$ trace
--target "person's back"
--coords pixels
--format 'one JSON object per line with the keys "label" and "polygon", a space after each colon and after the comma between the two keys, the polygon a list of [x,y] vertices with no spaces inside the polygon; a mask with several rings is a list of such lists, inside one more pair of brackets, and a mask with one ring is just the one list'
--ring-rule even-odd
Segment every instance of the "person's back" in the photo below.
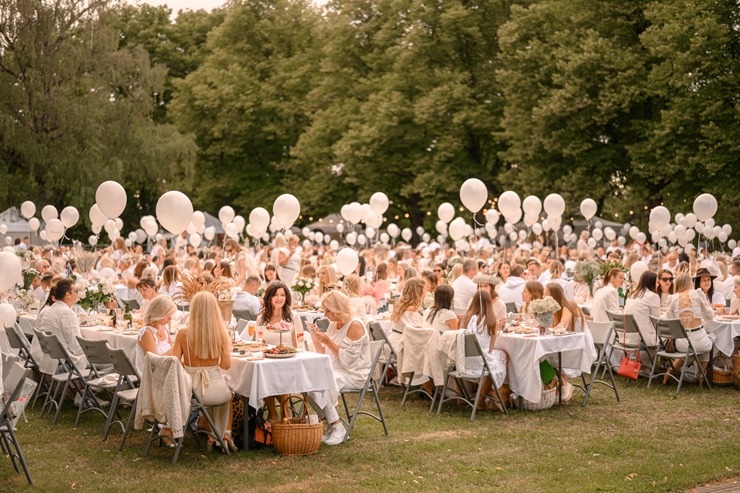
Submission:
{"label": "person's back", "polygon": [[522,266],[517,264],[511,268],[511,272],[508,279],[503,284],[498,286],[499,298],[505,303],[515,303],[517,309],[519,309],[524,302],[522,296],[526,281],[522,278],[523,270]]}

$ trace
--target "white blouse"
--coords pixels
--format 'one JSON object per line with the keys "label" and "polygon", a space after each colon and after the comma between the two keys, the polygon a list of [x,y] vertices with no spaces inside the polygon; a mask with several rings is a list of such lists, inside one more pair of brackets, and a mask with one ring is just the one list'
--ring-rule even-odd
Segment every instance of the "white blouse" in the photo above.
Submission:
{"label": "white blouse", "polygon": [[426,310],[423,315],[423,322],[425,327],[430,327],[440,332],[452,329],[450,327],[446,322],[457,318],[457,315],[452,310],[446,309],[440,309],[435,315],[432,321],[429,320],[431,312],[433,311],[433,307]]}
{"label": "white blouse", "polygon": [[[338,356],[326,348],[325,353],[330,356],[337,385],[340,389],[344,387],[361,388],[367,379],[371,369],[371,357],[369,343],[369,337],[366,329],[359,318],[355,318],[338,328],[335,322],[331,322],[325,334],[339,347]],[[357,340],[350,339],[347,335],[348,330],[353,321],[361,324],[365,333]]]}

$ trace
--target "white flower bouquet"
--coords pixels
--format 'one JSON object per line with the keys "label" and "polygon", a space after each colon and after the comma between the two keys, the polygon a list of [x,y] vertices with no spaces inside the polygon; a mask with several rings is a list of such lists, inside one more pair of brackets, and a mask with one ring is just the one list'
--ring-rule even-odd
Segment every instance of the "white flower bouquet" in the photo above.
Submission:
{"label": "white flower bouquet", "polygon": [[317,282],[315,280],[307,278],[297,278],[291,287],[292,291],[305,295],[312,290],[317,286]]}
{"label": "white flower bouquet", "polygon": [[554,313],[560,310],[560,305],[550,296],[546,296],[541,299],[536,299],[528,303],[528,312],[536,316]]}

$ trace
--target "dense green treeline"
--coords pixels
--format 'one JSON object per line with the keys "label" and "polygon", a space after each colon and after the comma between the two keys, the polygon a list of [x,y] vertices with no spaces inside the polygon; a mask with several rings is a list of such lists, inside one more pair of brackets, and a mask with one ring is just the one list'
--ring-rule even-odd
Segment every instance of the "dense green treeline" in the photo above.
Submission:
{"label": "dense green treeline", "polygon": [[159,194],[174,187],[188,193],[196,207],[213,212],[226,203],[243,213],[256,206],[267,206],[283,191],[296,194],[307,214],[319,216],[354,200],[367,201],[374,191],[385,191],[393,202],[389,218],[431,226],[439,202],[458,202],[459,185],[469,176],[484,179],[493,197],[508,189],[542,197],[551,192],[562,193],[568,206],[565,216],[576,215],[581,199],[592,196],[608,219],[647,223],[647,208],[663,203],[673,212],[689,212],[694,196],[706,190],[719,199],[718,223],[731,222],[737,229],[740,204],[735,184],[740,168],[740,114],[739,91],[740,13],[734,0],[637,0],[632,2],[533,0],[334,0],[321,9],[304,0],[235,1],[212,13],[181,11],[175,19],[167,8],[94,0],[85,4],[66,0],[0,0],[0,184],[0,208],[31,198],[38,204],[75,205],[85,212],[93,202],[95,187],[105,179],[118,179],[129,192],[126,224],[153,210]]}

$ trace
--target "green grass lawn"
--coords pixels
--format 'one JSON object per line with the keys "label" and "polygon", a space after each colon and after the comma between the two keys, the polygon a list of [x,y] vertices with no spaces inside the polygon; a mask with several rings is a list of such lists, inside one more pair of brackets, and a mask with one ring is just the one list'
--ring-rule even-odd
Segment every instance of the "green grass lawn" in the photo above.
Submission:
{"label": "green grass lawn", "polygon": [[[54,427],[48,417],[40,418],[38,410],[28,410],[28,423],[20,422],[18,434],[39,491],[211,492],[220,491],[406,491],[591,492],[680,491],[707,482],[740,475],[740,392],[734,388],[699,389],[688,384],[677,398],[672,387],[655,386],[647,390],[643,381],[636,384],[620,379],[621,404],[605,388],[596,388],[586,408],[579,407],[582,394],[576,389],[572,403],[548,411],[524,413],[513,411],[509,416],[488,412],[480,414],[470,423],[468,408],[449,403],[440,416],[427,414],[428,402],[414,399],[401,409],[401,389],[391,387],[380,390],[391,435],[384,437],[380,423],[361,417],[348,443],[333,447],[322,446],[317,455],[293,458],[281,457],[273,451],[240,452],[230,457],[198,451],[192,436],[188,435],[178,465],[171,466],[171,450],[156,447],[149,458],[143,457],[146,432],[134,432],[122,454],[117,451],[120,432],[115,432],[106,444],[101,441],[103,418],[99,415],[85,414],[79,428],[73,428],[74,412],[71,406],[65,409],[61,421]],[[0,492],[28,491],[24,476],[14,472],[7,457],[0,457]]]}

